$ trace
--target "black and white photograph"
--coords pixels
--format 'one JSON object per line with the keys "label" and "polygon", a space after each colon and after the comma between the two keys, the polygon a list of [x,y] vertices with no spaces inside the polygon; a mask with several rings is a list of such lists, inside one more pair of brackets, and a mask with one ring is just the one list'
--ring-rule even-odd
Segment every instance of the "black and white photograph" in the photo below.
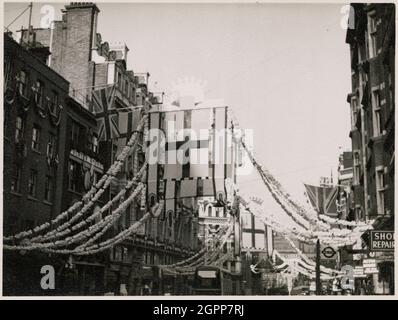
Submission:
{"label": "black and white photograph", "polygon": [[[3,40],[3,79],[2,140],[1,279],[1,297],[92,297],[96,299],[171,299],[221,297],[256,299],[363,299],[380,296],[395,297],[394,241],[395,157],[395,3],[305,2],[118,2],[2,2]],[[243,307],[236,301],[229,313],[243,316]]]}

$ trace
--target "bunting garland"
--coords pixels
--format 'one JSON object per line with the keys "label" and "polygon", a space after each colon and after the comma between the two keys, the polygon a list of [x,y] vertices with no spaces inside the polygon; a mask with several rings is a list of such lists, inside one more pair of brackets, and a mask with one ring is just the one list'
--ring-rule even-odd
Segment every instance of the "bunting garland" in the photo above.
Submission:
{"label": "bunting garland", "polygon": [[24,231],[12,236],[3,237],[3,242],[19,240],[33,235],[42,232],[66,219],[84,204],[84,206],[80,211],[76,212],[72,218],[62,225],[49,232],[48,237],[67,229],[72,224],[83,217],[84,213],[91,209],[95,202],[98,201],[101,196],[109,186],[112,180],[121,169],[124,162],[135,144],[138,136],[138,132],[141,131],[145,123],[148,115],[144,115],[141,120],[136,132],[134,132],[126,146],[119,155],[116,160],[104,175],[100,179],[96,184],[92,186],[90,190],[83,196],[82,200],[77,202],[65,211],[60,214],[50,222],[43,223],[43,224],[27,231]]}

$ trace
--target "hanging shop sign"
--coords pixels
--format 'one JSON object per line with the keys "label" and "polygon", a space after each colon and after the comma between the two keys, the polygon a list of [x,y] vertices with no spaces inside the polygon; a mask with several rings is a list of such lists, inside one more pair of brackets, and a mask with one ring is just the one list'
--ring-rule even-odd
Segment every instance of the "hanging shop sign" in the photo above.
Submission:
{"label": "hanging shop sign", "polygon": [[373,230],[371,231],[370,232],[370,250],[373,251],[394,251],[394,231],[385,231]]}
{"label": "hanging shop sign", "polygon": [[102,170],[103,172],[104,168],[104,165],[99,162],[85,154],[74,149],[73,148],[70,152],[70,155],[75,157],[75,158],[79,159],[84,162],[88,163]]}

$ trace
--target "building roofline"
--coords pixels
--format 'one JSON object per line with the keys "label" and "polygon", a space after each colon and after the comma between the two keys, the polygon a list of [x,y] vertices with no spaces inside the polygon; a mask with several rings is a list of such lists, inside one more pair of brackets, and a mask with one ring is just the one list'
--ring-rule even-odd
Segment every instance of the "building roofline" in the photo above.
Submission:
{"label": "building roofline", "polygon": [[49,72],[63,80],[67,85],[69,91],[70,83],[67,79],[66,79],[60,74],[50,67],[45,63],[42,61],[35,55],[27,49],[20,44],[6,32],[2,34],[4,34],[4,45],[6,41],[8,41],[24,52],[29,55],[36,60],[36,62],[40,64],[48,70]]}
{"label": "building roofline", "polygon": [[68,95],[66,98],[66,102],[71,106],[74,108],[71,110],[82,113],[89,121],[94,121],[96,124],[96,118],[94,114],[85,108],[77,101],[75,99]]}

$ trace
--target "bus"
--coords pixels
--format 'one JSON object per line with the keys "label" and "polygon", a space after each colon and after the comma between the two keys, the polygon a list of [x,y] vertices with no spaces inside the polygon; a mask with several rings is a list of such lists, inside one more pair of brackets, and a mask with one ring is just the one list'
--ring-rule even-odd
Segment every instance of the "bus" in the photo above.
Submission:
{"label": "bus", "polygon": [[233,282],[231,273],[227,270],[219,267],[213,266],[201,266],[196,268],[194,276],[193,289],[193,295],[232,295],[234,290],[233,289]]}

